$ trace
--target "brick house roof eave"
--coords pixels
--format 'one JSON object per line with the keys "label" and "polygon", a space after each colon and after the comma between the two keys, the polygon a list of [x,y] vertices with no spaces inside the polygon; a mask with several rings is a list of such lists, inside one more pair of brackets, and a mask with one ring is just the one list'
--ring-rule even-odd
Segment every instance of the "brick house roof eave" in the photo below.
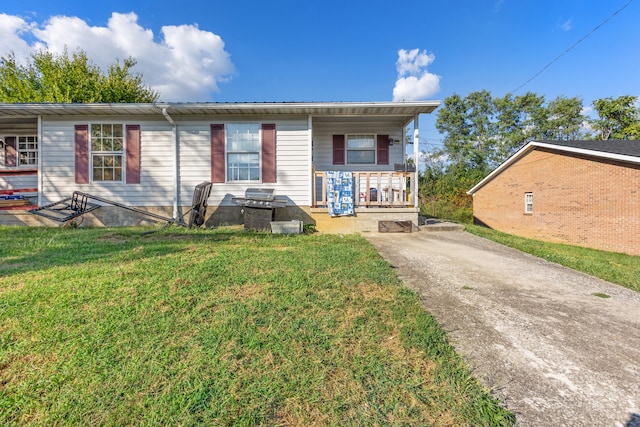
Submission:
{"label": "brick house roof eave", "polygon": [[[579,144],[561,145],[553,141],[531,141],[523,147],[499,166],[472,188],[465,194],[472,195],[498,175],[521,157],[538,147],[550,149],[561,153],[570,153],[586,155],[594,157],[625,162],[640,164],[640,156],[630,155],[580,147]],[[640,141],[630,141],[632,142],[640,145]],[[581,141],[574,141],[578,143]]]}

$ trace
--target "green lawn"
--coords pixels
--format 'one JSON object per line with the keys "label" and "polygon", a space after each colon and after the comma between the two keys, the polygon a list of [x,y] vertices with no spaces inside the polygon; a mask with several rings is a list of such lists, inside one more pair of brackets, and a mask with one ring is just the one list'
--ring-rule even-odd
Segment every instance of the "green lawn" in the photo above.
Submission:
{"label": "green lawn", "polygon": [[146,236],[143,229],[53,229],[0,227],[0,425],[322,425],[452,425],[512,425],[515,418],[478,385],[431,316],[422,310],[415,294],[400,284],[393,269],[360,236],[274,235],[227,229],[200,231],[171,228]]}
{"label": "green lawn", "polygon": [[640,292],[640,257],[562,244],[552,243],[515,236],[480,226],[465,224],[465,230],[469,232],[519,250],[548,260],[628,288]]}

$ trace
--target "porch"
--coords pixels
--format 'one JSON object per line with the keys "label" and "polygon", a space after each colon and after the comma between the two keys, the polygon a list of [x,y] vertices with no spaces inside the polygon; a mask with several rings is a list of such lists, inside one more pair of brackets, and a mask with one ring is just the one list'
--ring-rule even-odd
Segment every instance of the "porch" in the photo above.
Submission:
{"label": "porch", "polygon": [[[411,193],[411,189],[415,187],[416,172],[376,171],[372,172],[353,171],[353,180],[354,208],[412,208],[417,206],[416,195]],[[327,208],[327,180],[325,171],[315,171],[313,182],[312,208]]]}
{"label": "porch", "polygon": [[313,204],[310,209],[310,213],[314,220],[317,230],[326,233],[344,233],[377,232],[380,221],[410,221],[417,226],[419,211],[417,207],[416,198],[411,189],[417,176],[415,172],[395,171],[353,171],[354,215],[333,217],[329,216],[329,212],[327,200],[327,179],[325,171],[315,171],[313,179]]}

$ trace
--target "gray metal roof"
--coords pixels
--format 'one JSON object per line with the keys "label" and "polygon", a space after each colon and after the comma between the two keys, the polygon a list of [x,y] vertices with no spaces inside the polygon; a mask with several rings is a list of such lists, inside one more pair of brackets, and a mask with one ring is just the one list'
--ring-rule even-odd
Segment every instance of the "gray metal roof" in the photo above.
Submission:
{"label": "gray metal roof", "polygon": [[319,116],[374,116],[395,117],[406,122],[411,121],[415,115],[431,113],[440,105],[440,101],[422,101],[418,102],[331,102],[307,103],[303,102],[265,103],[156,103],[134,104],[51,104],[47,103],[33,104],[0,104],[0,119],[26,117],[77,116],[97,115],[120,116],[133,116],[158,115],[162,113],[162,109],[166,108],[169,114],[177,118],[184,116],[213,115],[296,115],[300,114]]}

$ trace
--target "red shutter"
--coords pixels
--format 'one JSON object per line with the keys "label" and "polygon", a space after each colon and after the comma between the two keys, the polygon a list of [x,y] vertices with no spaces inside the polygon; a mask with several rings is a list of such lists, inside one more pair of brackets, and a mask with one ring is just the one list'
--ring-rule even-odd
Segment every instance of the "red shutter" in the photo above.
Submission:
{"label": "red shutter", "polygon": [[275,124],[262,124],[262,182],[269,183],[276,183],[276,129]]}
{"label": "red shutter", "polygon": [[389,135],[377,135],[377,165],[389,165]]}
{"label": "red shutter", "polygon": [[126,125],[126,184],[140,184],[140,141],[141,137],[140,130],[140,125]]}
{"label": "red shutter", "polygon": [[75,182],[78,184],[84,184],[89,183],[89,158],[88,135],[88,125],[75,125]]}
{"label": "red shutter", "polygon": [[213,183],[224,183],[226,179],[225,178],[225,137],[224,124],[211,124],[211,179]]}
{"label": "red shutter", "polygon": [[5,167],[13,167],[17,166],[17,160],[16,141],[16,137],[6,137],[4,143],[5,141]]}
{"label": "red shutter", "polygon": [[333,135],[333,165],[345,165],[345,135]]}

